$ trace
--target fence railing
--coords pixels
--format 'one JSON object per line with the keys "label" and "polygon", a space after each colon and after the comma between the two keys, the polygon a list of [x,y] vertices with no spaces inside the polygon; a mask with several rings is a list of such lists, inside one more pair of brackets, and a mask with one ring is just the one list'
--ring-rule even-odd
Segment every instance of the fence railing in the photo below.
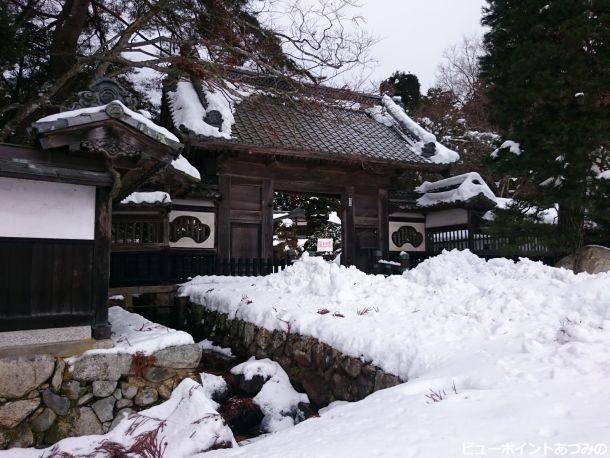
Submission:
{"label": "fence railing", "polygon": [[457,249],[461,250],[468,249],[477,254],[485,256],[500,255],[507,255],[516,256],[523,255],[536,256],[549,255],[552,253],[539,237],[531,236],[499,237],[471,230],[466,226],[453,226],[449,227],[427,229],[427,252],[431,254],[435,254],[439,253],[443,250],[448,250]]}
{"label": "fence railing", "polygon": [[158,251],[116,251],[111,253],[110,286],[114,287],[119,286],[151,285],[177,283],[185,282],[198,275],[262,276],[281,271],[287,267],[287,259],[265,258],[234,258],[226,259],[218,258],[215,254],[198,250],[160,250]]}

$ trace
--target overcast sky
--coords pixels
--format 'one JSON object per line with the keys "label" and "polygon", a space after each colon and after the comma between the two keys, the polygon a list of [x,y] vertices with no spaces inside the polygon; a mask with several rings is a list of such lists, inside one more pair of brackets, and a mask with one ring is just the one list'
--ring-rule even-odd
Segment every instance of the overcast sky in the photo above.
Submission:
{"label": "overcast sky", "polygon": [[480,24],[481,10],[486,0],[362,0],[363,6],[359,11],[366,21],[365,28],[382,40],[373,48],[372,55],[379,61],[372,71],[371,77],[376,83],[386,78],[395,70],[407,71],[415,74],[419,77],[423,92],[434,83],[435,70],[442,58],[442,53],[445,48],[459,41],[463,35],[482,34],[482,28]]}

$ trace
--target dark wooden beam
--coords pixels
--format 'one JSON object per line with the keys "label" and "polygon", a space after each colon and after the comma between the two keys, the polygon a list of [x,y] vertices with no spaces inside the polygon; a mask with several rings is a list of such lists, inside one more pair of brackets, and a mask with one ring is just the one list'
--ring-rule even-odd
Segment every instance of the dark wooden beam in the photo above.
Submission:
{"label": "dark wooden beam", "polygon": [[232,143],[215,140],[201,140],[192,138],[188,140],[194,148],[202,150],[229,151],[244,152],[251,155],[270,155],[301,159],[317,159],[331,162],[355,165],[361,164],[369,164],[374,166],[389,167],[393,169],[398,169],[439,172],[449,169],[450,165],[446,164],[424,163],[410,163],[398,161],[378,160],[373,159],[364,155],[353,155],[347,156],[331,155],[327,153],[318,151],[304,150],[271,147],[263,147],[256,145]]}
{"label": "dark wooden beam", "polygon": [[388,259],[389,249],[389,227],[388,204],[388,193],[387,189],[378,189],[378,210],[379,228],[378,226],[380,248],[382,255],[382,259]]}
{"label": "dark wooden beam", "polygon": [[221,200],[219,205],[217,225],[217,233],[218,253],[220,258],[230,258],[231,216],[231,195],[230,191],[231,185],[231,177],[222,174],[219,178],[219,185],[221,196]]}
{"label": "dark wooden beam", "polygon": [[93,263],[93,313],[92,334],[95,339],[108,339],[111,335],[111,329],[108,319],[108,296],[110,265],[111,233],[111,218],[112,206],[110,196],[110,190],[105,188],[98,188],[96,194],[96,206],[95,237]]}
{"label": "dark wooden beam", "polygon": [[269,258],[273,256],[273,205],[274,191],[273,180],[269,179],[263,181],[262,192],[262,209],[261,252],[263,258]]}
{"label": "dark wooden beam", "polygon": [[343,247],[341,264],[349,266],[355,264],[356,260],[356,240],[354,216],[354,196],[355,194],[353,185],[345,188],[341,198],[342,206],[342,243]]}

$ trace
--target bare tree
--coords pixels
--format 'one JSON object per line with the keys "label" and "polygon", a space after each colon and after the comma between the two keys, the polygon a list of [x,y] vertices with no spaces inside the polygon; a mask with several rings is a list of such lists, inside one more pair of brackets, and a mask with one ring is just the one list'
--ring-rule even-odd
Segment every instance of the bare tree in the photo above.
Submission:
{"label": "bare tree", "polygon": [[444,50],[443,55],[443,62],[439,65],[436,75],[437,81],[436,85],[442,89],[453,93],[457,102],[463,106],[473,99],[481,89],[479,74],[480,74],[479,58],[484,52],[481,40],[476,34],[470,36],[464,36],[460,42]]}
{"label": "bare tree", "polygon": [[0,111],[0,141],[5,141],[15,131],[22,128],[35,113],[41,113],[63,103],[63,98],[70,92],[87,86],[91,81],[103,76],[120,76],[132,81],[136,88],[146,80],[184,73],[222,85],[227,71],[244,66],[266,74],[292,81],[308,81],[314,84],[336,77],[346,71],[369,60],[368,51],[374,41],[362,28],[362,18],[350,13],[359,5],[353,0],[317,0],[304,4],[298,0],[66,0],[5,0],[9,7],[1,13],[7,16],[6,20],[15,24],[15,44],[20,40],[29,44],[14,55],[0,54],[0,65],[3,71],[0,80],[0,96],[5,102]]}

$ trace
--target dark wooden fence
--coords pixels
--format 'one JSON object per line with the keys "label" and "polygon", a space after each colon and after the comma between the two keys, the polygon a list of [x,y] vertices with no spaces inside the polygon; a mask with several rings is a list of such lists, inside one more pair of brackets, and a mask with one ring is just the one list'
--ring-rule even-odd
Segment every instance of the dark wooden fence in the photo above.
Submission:
{"label": "dark wooden fence", "polygon": [[111,254],[110,287],[126,286],[157,285],[162,284],[183,283],[196,276],[201,275],[260,276],[278,272],[286,268],[287,263],[286,259],[239,258],[223,259],[219,258],[213,253],[196,250],[163,250],[159,251],[116,251]]}
{"label": "dark wooden fence", "polygon": [[0,238],[0,331],[11,331],[25,329],[88,325],[92,323],[94,304],[94,279],[93,274],[94,244],[92,240],[72,240],[9,238]]}
{"label": "dark wooden fence", "polygon": [[458,249],[462,250],[467,249],[481,256],[551,256],[552,254],[539,237],[532,236],[496,237],[476,231],[470,230],[468,226],[452,226],[427,229],[427,253],[434,255],[446,250]]}

